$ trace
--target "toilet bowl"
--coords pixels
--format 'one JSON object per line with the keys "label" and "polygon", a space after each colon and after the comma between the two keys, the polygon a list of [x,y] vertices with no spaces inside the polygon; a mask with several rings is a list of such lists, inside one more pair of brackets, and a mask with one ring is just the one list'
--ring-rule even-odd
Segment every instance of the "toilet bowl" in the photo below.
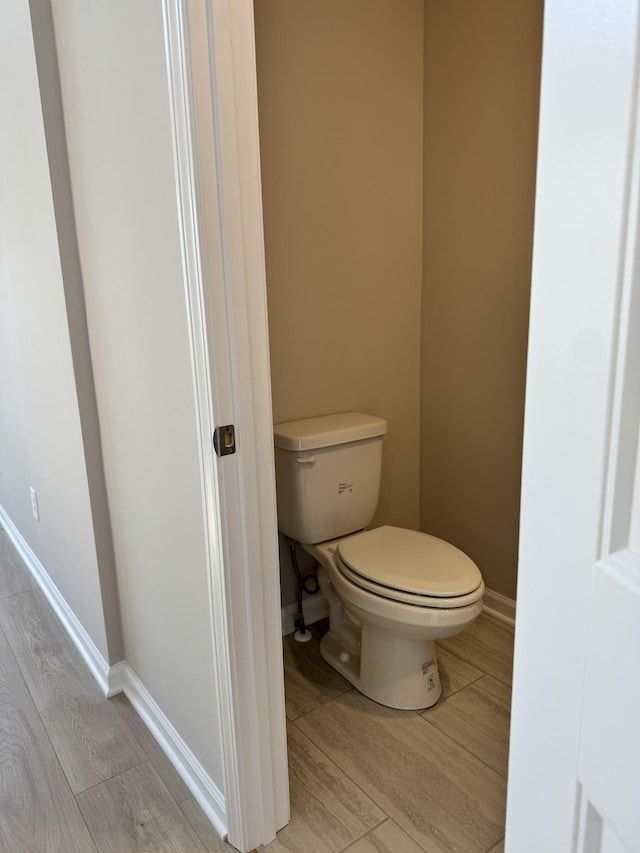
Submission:
{"label": "toilet bowl", "polygon": [[401,709],[425,709],[437,702],[441,692],[434,641],[458,633],[470,625],[481,611],[484,585],[479,569],[468,556],[452,545],[426,533],[388,526],[367,530],[377,507],[381,474],[382,438],[388,428],[384,419],[359,413],[343,413],[279,424],[274,427],[278,521],[280,531],[298,543],[317,560],[319,587],[329,606],[329,630],[321,642],[321,655],[362,693],[385,706]]}
{"label": "toilet bowl", "polygon": [[366,696],[386,706],[409,710],[429,708],[441,695],[435,640],[457,634],[471,624],[481,612],[484,586],[479,570],[468,557],[448,543],[424,533],[386,526],[328,542],[303,546],[319,563],[318,577],[321,591],[329,603],[330,627],[319,645],[323,658]]}

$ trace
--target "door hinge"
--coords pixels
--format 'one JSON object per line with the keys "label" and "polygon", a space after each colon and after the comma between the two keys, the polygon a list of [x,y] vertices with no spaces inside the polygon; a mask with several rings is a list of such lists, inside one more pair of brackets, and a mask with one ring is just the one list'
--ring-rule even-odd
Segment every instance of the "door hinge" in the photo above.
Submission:
{"label": "door hinge", "polygon": [[236,453],[235,430],[234,425],[225,425],[214,428],[213,441],[215,452],[219,457]]}

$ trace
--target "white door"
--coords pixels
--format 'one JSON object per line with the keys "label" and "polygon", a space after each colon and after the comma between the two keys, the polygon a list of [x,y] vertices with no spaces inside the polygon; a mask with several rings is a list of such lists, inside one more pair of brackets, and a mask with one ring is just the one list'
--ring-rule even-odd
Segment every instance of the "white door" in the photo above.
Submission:
{"label": "white door", "polygon": [[547,0],[545,14],[530,340],[526,405],[518,599],[506,845],[506,853],[599,853],[640,851],[640,473],[639,469],[640,353],[640,128],[638,123],[639,7],[637,0]]}

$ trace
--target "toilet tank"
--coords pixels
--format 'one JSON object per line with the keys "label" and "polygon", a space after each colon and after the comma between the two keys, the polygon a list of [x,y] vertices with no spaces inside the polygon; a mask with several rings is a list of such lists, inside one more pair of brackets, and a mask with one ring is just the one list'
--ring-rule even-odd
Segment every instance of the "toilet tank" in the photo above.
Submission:
{"label": "toilet tank", "polygon": [[341,413],[274,425],[275,463],[278,515],[278,526],[281,532],[302,544],[313,544],[340,537],[364,528],[373,520],[379,498],[382,456],[382,438],[388,429],[385,419],[359,413]]}

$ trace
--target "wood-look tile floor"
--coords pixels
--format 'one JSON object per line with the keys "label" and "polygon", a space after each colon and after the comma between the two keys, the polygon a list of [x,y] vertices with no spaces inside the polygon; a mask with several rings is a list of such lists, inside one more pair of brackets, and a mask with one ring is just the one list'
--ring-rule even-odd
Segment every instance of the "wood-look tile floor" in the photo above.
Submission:
{"label": "wood-look tile floor", "polygon": [[[291,636],[284,640],[285,677],[291,795],[291,821],[261,853],[441,853],[501,853],[503,846],[513,630],[484,614],[465,634],[442,643],[437,651],[444,693],[438,705],[422,713],[393,711],[364,698],[322,660],[317,646],[326,623],[313,627],[314,642],[298,645]],[[234,849],[220,839],[125,696],[106,700],[4,532],[0,527],[0,851],[8,853],[233,853]]]}
{"label": "wood-look tile floor", "polygon": [[11,543],[0,526],[0,852],[5,853],[203,853],[234,853],[234,849],[218,837],[206,817],[130,703],[123,695],[107,701]]}
{"label": "wood-look tile floor", "polygon": [[425,712],[403,712],[385,708],[361,695],[320,658],[319,641],[327,626],[326,621],[312,627],[313,641],[301,645],[289,636],[284,642],[286,704],[289,732],[289,760],[291,795],[291,821],[261,853],[416,853],[427,852],[498,853],[503,850],[513,639],[513,628],[484,614],[464,633],[438,645],[438,658],[443,690],[439,703]]}

